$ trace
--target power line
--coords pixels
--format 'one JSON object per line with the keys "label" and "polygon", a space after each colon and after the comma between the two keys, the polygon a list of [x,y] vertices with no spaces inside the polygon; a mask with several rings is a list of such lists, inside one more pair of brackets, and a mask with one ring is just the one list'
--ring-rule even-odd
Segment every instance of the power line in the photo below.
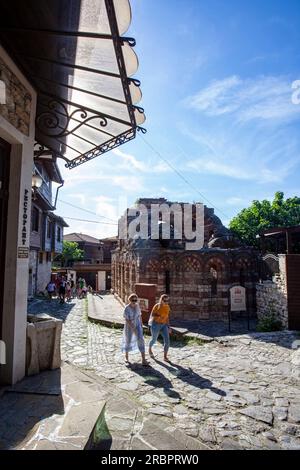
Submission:
{"label": "power line", "polygon": [[113,225],[116,226],[119,224],[115,223],[111,223],[107,222],[97,221],[82,219],[74,218],[70,217],[62,216],[63,219],[67,219],[77,221],[93,223],[109,225]]}
{"label": "power line", "polygon": [[109,218],[105,216],[100,215],[95,212],[91,211],[87,209],[85,209],[81,207],[70,203],[62,200],[60,199],[58,199],[58,201],[64,204],[68,205],[72,207],[80,210],[91,214],[96,215],[99,217],[104,218],[111,221],[116,222],[116,220]]}
{"label": "power line", "polygon": [[186,184],[200,195],[202,199],[206,200],[210,205],[210,206],[214,208],[220,213],[228,219],[229,217],[228,215],[224,213],[221,209],[218,208],[208,199],[195,187],[192,184],[192,183],[183,176],[167,159],[162,156],[160,152],[153,147],[145,138],[146,137],[142,136],[139,132],[139,137],[143,140],[146,145],[152,149],[152,151],[158,155],[160,159],[161,159],[179,176]]}

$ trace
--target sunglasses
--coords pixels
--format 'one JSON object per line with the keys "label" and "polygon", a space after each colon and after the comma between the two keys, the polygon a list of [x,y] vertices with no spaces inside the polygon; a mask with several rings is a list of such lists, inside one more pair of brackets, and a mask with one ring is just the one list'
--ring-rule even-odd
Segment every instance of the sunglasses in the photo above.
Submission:
{"label": "sunglasses", "polygon": [[131,302],[137,302],[139,300],[136,298],[132,299],[131,298]]}
{"label": "sunglasses", "polygon": [[170,299],[166,298],[161,299],[165,302],[169,302],[167,301]]}

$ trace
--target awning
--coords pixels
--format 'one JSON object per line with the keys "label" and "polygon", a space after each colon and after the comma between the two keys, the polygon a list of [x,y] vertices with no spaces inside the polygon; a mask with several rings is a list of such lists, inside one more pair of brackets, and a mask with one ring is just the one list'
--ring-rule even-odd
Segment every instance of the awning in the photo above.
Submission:
{"label": "awning", "polygon": [[261,232],[260,236],[264,236],[264,237],[268,236],[272,236],[284,234],[290,233],[288,234],[300,232],[300,225],[296,225],[298,226],[277,227],[265,230],[266,231]]}
{"label": "awning", "polygon": [[146,132],[141,126],[145,119],[144,110],[136,105],[141,99],[140,82],[132,77],[138,69],[138,60],[133,48],[135,44],[135,39],[122,36],[127,30],[132,19],[129,0],[0,0],[0,40],[38,92],[36,127],[37,155],[49,149],[57,156],[66,159],[66,167],[73,168],[106,152],[134,138],[137,131]]}

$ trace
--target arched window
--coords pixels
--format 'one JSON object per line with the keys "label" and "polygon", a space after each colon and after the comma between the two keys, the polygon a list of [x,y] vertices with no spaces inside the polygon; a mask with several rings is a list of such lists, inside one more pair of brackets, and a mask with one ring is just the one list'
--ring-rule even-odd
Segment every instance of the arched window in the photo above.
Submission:
{"label": "arched window", "polygon": [[211,267],[210,270],[210,277],[211,293],[211,297],[213,297],[217,296],[217,291],[218,275],[217,271],[215,268]]}

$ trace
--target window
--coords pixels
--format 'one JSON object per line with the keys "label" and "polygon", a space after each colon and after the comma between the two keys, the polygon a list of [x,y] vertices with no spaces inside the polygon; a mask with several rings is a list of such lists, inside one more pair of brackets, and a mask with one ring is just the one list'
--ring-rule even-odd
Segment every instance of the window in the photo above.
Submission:
{"label": "window", "polygon": [[35,207],[33,207],[32,214],[32,231],[38,232],[39,230],[39,210]]}
{"label": "window", "polygon": [[52,223],[50,219],[48,217],[47,222],[47,238],[49,239],[51,238],[52,228]]}
{"label": "window", "polygon": [[217,287],[218,277],[217,270],[213,268],[210,268],[210,277],[211,293],[211,297],[216,297],[217,295]]}
{"label": "window", "polygon": [[42,264],[43,262],[43,257],[44,259],[43,252],[39,252],[39,263]]}
{"label": "window", "polygon": [[61,228],[59,227],[57,227],[57,242],[61,242]]}
{"label": "window", "polygon": [[47,263],[51,262],[52,261],[51,257],[52,259],[51,254],[51,252],[46,252],[46,259]]}

